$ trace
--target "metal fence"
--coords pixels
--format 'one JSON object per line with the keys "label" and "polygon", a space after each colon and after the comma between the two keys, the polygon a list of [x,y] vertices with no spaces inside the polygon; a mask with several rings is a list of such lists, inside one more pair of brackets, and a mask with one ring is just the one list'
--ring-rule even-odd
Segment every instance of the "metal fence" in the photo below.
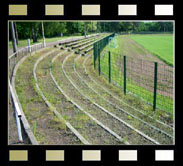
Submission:
{"label": "metal fence", "polygon": [[94,51],[93,50],[94,56],[94,67],[96,70],[96,64],[97,62],[96,61],[98,57],[98,54],[100,54],[108,43],[109,43],[111,38],[115,36],[114,32],[113,34],[110,35],[106,37],[101,40],[100,40],[95,43],[94,43],[93,47]]}
{"label": "metal fence", "polygon": [[139,98],[152,106],[154,110],[158,108],[159,109],[167,112],[173,114],[173,67],[166,64],[134,58],[132,57],[119,55],[113,52],[109,52],[104,50],[101,53],[100,46],[94,51],[94,66],[100,76],[102,73],[109,81],[109,82],[114,84],[122,88],[125,94],[131,94]]}

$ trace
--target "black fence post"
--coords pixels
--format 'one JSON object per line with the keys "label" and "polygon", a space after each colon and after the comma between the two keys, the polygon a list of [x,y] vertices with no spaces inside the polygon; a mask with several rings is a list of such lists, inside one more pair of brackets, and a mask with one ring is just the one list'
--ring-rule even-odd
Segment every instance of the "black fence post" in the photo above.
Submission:
{"label": "black fence post", "polygon": [[124,93],[126,96],[126,56],[124,56]]}
{"label": "black fence post", "polygon": [[101,70],[100,61],[100,48],[98,48],[98,66],[99,76],[101,74]]}
{"label": "black fence post", "polygon": [[95,61],[97,61],[98,55],[99,43],[98,41],[96,44],[96,57]]}
{"label": "black fence post", "polygon": [[93,48],[94,46],[94,69],[96,69],[96,44],[95,42]]}
{"label": "black fence post", "polygon": [[156,108],[156,104],[157,94],[157,78],[158,68],[158,64],[156,61],[154,64],[154,92],[153,105],[153,110],[157,109]]}
{"label": "black fence post", "polygon": [[109,52],[108,56],[109,54],[108,59],[109,71],[109,83],[111,83],[111,54],[109,50]]}

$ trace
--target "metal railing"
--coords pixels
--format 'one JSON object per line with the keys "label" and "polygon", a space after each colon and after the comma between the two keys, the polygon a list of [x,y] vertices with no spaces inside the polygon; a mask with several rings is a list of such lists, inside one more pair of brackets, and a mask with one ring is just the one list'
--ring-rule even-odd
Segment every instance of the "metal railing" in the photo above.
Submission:
{"label": "metal railing", "polygon": [[[22,132],[21,125],[22,112],[20,111],[21,109],[19,103],[19,101],[17,97],[15,91],[14,93],[14,88],[12,87],[11,80],[13,76],[13,71],[16,65],[19,61],[22,58],[28,54],[32,54],[30,53],[35,52],[40,49],[43,48],[43,44],[41,43],[39,43],[34,45],[28,46],[27,46],[18,50],[14,53],[12,54],[8,57],[9,63],[9,78],[8,82],[9,86],[9,92],[11,95],[15,111],[16,124],[17,126],[18,138],[20,142],[23,142]],[[9,98],[10,100],[10,97]]]}

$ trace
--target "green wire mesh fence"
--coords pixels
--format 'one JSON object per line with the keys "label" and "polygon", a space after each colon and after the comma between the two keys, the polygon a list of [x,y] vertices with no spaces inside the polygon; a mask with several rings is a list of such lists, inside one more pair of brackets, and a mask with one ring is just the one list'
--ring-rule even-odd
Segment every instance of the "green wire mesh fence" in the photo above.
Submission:
{"label": "green wire mesh fence", "polygon": [[[105,46],[101,48],[99,44],[98,47],[94,45],[94,68],[98,71],[99,75],[103,75],[111,82],[119,87],[123,88],[124,94],[128,93],[133,95],[147,103],[151,105],[155,111],[156,107],[157,108],[172,114],[173,112],[173,67],[163,63],[159,63],[140,59],[134,58],[132,57],[119,55],[113,52],[110,52],[103,50]],[[108,40],[107,44],[110,42]]]}
{"label": "green wire mesh fence", "polygon": [[109,43],[111,38],[115,36],[114,32],[113,34],[109,35],[101,40],[97,41],[99,42],[94,43],[93,50],[94,48],[93,56],[94,54],[94,67],[95,69],[98,68],[98,64],[97,66],[98,62],[97,59],[101,58],[99,56],[100,54],[108,43]]}

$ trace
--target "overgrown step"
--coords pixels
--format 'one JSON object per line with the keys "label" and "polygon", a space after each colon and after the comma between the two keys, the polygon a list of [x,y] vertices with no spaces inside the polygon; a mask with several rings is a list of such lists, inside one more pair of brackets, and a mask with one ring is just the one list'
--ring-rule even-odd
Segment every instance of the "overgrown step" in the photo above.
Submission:
{"label": "overgrown step", "polygon": [[[140,119],[130,119],[126,113],[120,110],[114,105],[109,102],[103,98],[98,94],[86,85],[84,81],[79,77],[78,77],[76,73],[73,72],[73,68],[68,66],[71,66],[71,62],[74,66],[74,59],[72,59],[76,56],[73,56],[68,58],[65,69],[70,77],[71,80],[73,81],[79,91],[80,90],[84,95],[88,96],[89,99],[97,104],[107,110],[114,115],[120,118],[126,123],[131,125],[133,127],[134,125],[137,130],[138,128],[138,133],[142,133],[143,137],[146,135],[146,137],[150,137],[154,139],[158,142],[165,144],[167,143],[167,144],[171,143],[172,139],[161,133],[161,134],[158,133],[160,132],[156,130],[151,128],[152,127],[148,126],[143,122],[142,123]],[[117,117],[116,120],[118,119]],[[136,125],[137,124],[139,125]],[[142,136],[141,137],[142,139]]]}
{"label": "overgrown step", "polygon": [[[69,63],[70,60],[66,61],[66,63],[63,62],[64,66],[63,71],[63,72],[62,72],[59,66],[58,65],[60,65],[62,66],[60,62],[62,61],[59,59],[58,58],[59,64],[57,65],[56,63],[56,69],[55,67],[54,71],[59,71],[57,77],[56,75],[56,80],[57,78],[58,82],[62,83],[63,88],[66,94],[67,93],[68,94],[70,98],[80,105],[83,109],[89,113],[94,117],[100,121],[102,123],[119,135],[117,136],[127,137],[127,141],[131,143],[137,143],[137,140],[141,142],[141,144],[143,140],[144,144],[151,144],[151,142],[140,136],[141,135],[135,134],[135,137],[139,139],[133,139],[133,137],[129,137],[130,133],[133,132],[133,131],[126,126],[119,122],[114,118],[108,114],[102,111],[101,108],[100,108],[92,103],[92,101],[91,101],[79,93],[79,92],[76,88],[70,81],[71,77],[73,77],[72,82],[73,80],[75,85],[76,82],[80,83],[80,81],[78,81],[79,78],[76,80],[77,75],[74,75],[74,73],[72,70],[72,65],[70,64]],[[64,72],[66,75],[64,77],[63,73]],[[81,88],[85,88],[83,87],[79,87],[79,89]],[[70,59],[67,55],[68,58]]]}
{"label": "overgrown step", "polygon": [[[45,104],[44,102],[38,94],[36,90],[35,83],[33,76],[33,68],[36,61],[39,57],[43,55],[48,53],[50,50],[43,51],[32,56],[28,56],[25,60],[19,67],[17,73],[15,77],[15,86],[20,102],[23,107],[23,110],[31,128],[35,136],[39,143],[40,144],[46,145],[48,144],[52,145],[69,144],[80,144],[80,141],[69,131],[67,131],[61,127],[60,123],[58,120],[48,108]],[[50,49],[52,50],[56,49],[54,48]]]}

